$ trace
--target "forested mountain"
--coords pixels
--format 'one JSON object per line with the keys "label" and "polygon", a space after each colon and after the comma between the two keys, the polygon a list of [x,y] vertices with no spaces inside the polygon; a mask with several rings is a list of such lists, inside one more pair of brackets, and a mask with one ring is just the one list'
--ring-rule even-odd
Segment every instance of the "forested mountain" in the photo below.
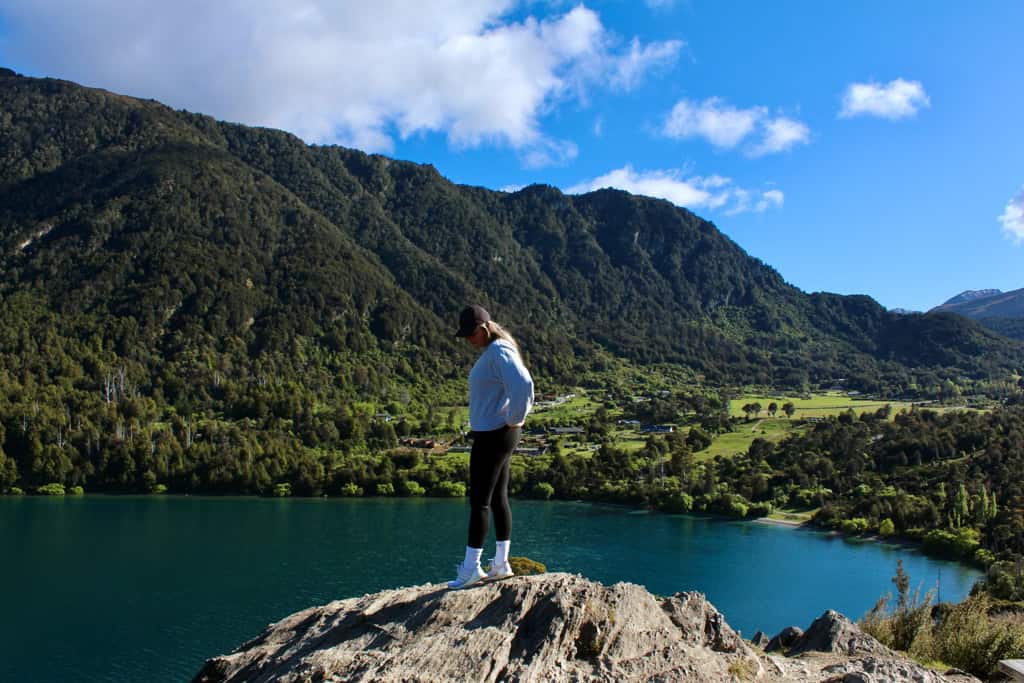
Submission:
{"label": "forested mountain", "polygon": [[593,362],[595,344],[630,360],[681,362],[717,380],[762,381],[793,385],[847,376],[868,387],[912,369],[993,378],[1021,364],[1024,353],[971,324],[944,316],[893,317],[868,297],[804,293],[786,284],[776,271],[746,254],[711,224],[667,202],[610,190],[568,197],[552,187],[532,186],[512,194],[450,184],[432,168],[336,147],[309,146],[283,132],[240,126],[65,82],[17,77],[9,71],[0,79],[3,137],[0,161],[4,297],[31,299],[56,315],[87,315],[102,339],[140,347],[132,352],[168,358],[191,344],[198,352],[240,343],[248,357],[290,348],[300,339],[335,353],[360,355],[374,351],[403,356],[416,376],[451,373],[462,362],[448,332],[460,303],[478,299],[524,337],[541,374],[564,379]]}
{"label": "forested mountain", "polygon": [[[732,242],[712,224],[670,203],[609,189],[573,197],[539,184],[511,194],[451,184],[433,168],[337,147],[310,146],[284,132],[246,127],[63,81],[28,78],[0,71],[0,444],[38,481],[60,480],[75,464],[64,448],[69,438],[78,456],[124,451],[123,485],[150,467],[139,460],[158,455],[160,429],[192,447],[192,416],[221,417],[232,427],[205,436],[213,469],[220,451],[279,449],[377,443],[365,411],[384,406],[431,420],[435,406],[461,404],[471,351],[451,337],[457,312],[465,302],[480,302],[521,338],[541,389],[574,382],[628,364],[673,362],[710,381],[800,387],[846,378],[850,387],[903,393],[953,382],[974,392],[1005,384],[1024,363],[1024,345],[1009,342],[962,317],[948,314],[893,316],[868,297],[802,293]],[[253,422],[281,439],[258,438]]]}
{"label": "forested mountain", "polygon": [[964,292],[932,310],[932,312],[953,312],[978,321],[986,327],[1008,337],[1024,341],[1024,288],[1008,292],[1003,292],[997,289],[989,289]]}

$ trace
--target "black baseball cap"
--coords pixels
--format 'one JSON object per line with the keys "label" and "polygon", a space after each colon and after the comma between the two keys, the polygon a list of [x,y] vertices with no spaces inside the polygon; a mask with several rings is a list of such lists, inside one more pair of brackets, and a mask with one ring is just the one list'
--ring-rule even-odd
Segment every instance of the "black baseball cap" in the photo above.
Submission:
{"label": "black baseball cap", "polygon": [[463,309],[459,318],[459,327],[455,336],[460,337],[468,337],[472,335],[478,326],[491,320],[489,313],[482,307],[477,305],[472,305]]}

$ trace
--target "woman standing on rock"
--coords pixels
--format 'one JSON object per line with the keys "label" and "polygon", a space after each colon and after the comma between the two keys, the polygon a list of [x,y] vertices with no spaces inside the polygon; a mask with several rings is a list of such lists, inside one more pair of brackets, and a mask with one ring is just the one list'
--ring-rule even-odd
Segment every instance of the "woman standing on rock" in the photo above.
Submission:
{"label": "woman standing on rock", "polygon": [[[507,578],[513,575],[508,559],[511,528],[511,513],[508,498],[509,473],[511,456],[520,439],[522,426],[533,405],[533,380],[523,363],[515,340],[480,306],[468,306],[461,312],[457,336],[462,337],[482,352],[469,375],[469,407],[473,444],[470,457],[470,498],[471,506],[467,546],[464,560],[457,568],[457,577],[447,585],[453,589],[465,588],[482,580]],[[495,556],[489,572],[483,572],[480,561],[492,511],[497,539]]]}

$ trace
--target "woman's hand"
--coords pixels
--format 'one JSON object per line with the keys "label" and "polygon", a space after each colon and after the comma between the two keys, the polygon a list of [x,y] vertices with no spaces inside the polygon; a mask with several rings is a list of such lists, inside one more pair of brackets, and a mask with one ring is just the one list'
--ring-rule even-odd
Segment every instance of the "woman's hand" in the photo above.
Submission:
{"label": "woman's hand", "polygon": [[520,422],[516,424],[508,424],[507,426],[510,428],[518,428],[522,427],[525,423],[526,422]]}

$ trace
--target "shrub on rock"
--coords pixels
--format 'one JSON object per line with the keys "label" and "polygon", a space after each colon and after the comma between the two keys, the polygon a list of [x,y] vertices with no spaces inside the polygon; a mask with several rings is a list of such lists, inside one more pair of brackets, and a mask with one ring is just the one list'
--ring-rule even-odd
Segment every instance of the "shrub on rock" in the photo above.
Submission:
{"label": "shrub on rock", "polygon": [[509,557],[509,562],[515,575],[520,576],[540,574],[546,573],[547,569],[545,565],[541,563],[524,556]]}

